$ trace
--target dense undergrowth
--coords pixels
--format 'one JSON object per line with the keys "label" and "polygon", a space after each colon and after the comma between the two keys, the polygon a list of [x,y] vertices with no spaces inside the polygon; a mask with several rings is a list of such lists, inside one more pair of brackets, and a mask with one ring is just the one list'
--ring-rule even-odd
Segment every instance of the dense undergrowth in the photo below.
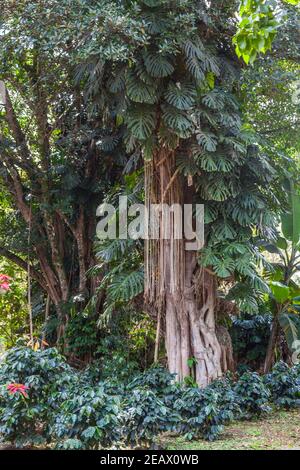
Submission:
{"label": "dense undergrowth", "polygon": [[161,367],[153,367],[142,373],[138,373],[125,381],[120,379],[112,372],[113,380],[101,376],[101,370],[95,373],[95,368],[78,371],[70,367],[56,349],[50,348],[43,351],[34,351],[28,348],[19,347],[9,350],[0,367],[0,433],[2,441],[9,442],[18,447],[50,445],[55,448],[72,449],[91,449],[117,447],[151,446],[159,434],[168,431],[183,435],[188,439],[200,437],[210,440],[216,439],[222,431],[224,424],[234,420],[258,417],[267,413],[274,407],[292,408],[300,405],[300,366],[290,368],[282,362],[277,364],[271,373],[263,377],[254,372],[246,372],[235,380],[229,376],[213,383],[204,390],[192,386],[180,385],[174,382],[174,377]]}

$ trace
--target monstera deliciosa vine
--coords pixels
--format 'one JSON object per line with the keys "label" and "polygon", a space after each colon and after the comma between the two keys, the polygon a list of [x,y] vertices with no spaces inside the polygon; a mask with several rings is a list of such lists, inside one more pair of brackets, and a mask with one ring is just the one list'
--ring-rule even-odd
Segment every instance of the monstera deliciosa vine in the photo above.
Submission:
{"label": "monstera deliciosa vine", "polygon": [[[271,224],[272,216],[269,210],[273,197],[267,188],[275,175],[267,159],[258,153],[254,137],[243,129],[237,97],[240,65],[232,45],[235,5],[227,6],[227,14],[233,19],[225,24],[213,17],[213,11],[206,2],[144,0],[137,2],[103,2],[103,7],[86,7],[85,21],[87,34],[81,36],[77,56],[81,62],[78,73],[91,103],[109,114],[116,128],[123,128],[128,154],[139,151],[144,158],[146,205],[155,202],[172,204],[196,202],[205,204],[206,246],[197,261],[197,253],[185,251],[185,240],[176,240],[173,232],[169,240],[147,241],[145,245],[145,298],[147,306],[154,308],[159,319],[163,321],[169,369],[181,380],[192,373],[199,385],[205,385],[222,374],[221,349],[216,335],[214,316],[218,279],[237,279],[246,291],[242,300],[248,308],[255,309],[258,292],[268,289],[256,274],[254,259],[259,256],[251,244],[252,234]],[[189,358],[194,358],[191,372]],[[171,222],[162,218],[162,223]]]}

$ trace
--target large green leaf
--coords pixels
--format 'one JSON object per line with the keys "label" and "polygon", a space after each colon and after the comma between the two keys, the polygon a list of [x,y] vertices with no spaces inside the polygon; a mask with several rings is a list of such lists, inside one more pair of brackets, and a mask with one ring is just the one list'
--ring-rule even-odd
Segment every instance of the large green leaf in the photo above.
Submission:
{"label": "large green leaf", "polygon": [[296,194],[292,194],[292,200],[293,220],[293,243],[296,244],[299,242],[300,238],[300,195]]}
{"label": "large green leaf", "polygon": [[205,150],[209,152],[215,152],[217,148],[218,140],[215,134],[208,132],[199,131],[196,136],[198,142],[203,148]]}
{"label": "large green leaf", "polygon": [[127,93],[130,99],[135,102],[153,104],[158,100],[157,91],[155,87],[145,83],[141,80],[131,71],[127,75],[126,79]]}
{"label": "large green leaf", "polygon": [[286,239],[292,241],[293,245],[298,245],[300,238],[300,196],[295,191],[291,183],[291,188],[290,201],[291,207],[290,211],[282,215],[281,219],[282,223],[282,232]]}
{"label": "large green leaf", "polygon": [[280,325],[282,328],[284,332],[289,348],[292,350],[293,346],[293,343],[298,340],[299,340],[300,336],[300,320],[298,316],[294,314],[290,313],[281,313],[278,318]]}
{"label": "large green leaf", "polygon": [[172,63],[169,58],[159,53],[145,53],[144,56],[144,60],[145,66],[147,71],[152,77],[159,78],[165,77],[171,75],[174,70],[174,67]]}
{"label": "large green leaf", "polygon": [[289,299],[290,295],[290,291],[289,287],[279,282],[273,281],[271,282],[270,283],[270,288],[275,299],[277,303],[283,304],[285,302]]}
{"label": "large green leaf", "polygon": [[173,130],[177,135],[178,133],[183,137],[188,136],[191,130],[193,123],[189,117],[189,114],[185,112],[170,106],[165,106],[163,111],[163,120],[166,126]]}
{"label": "large green leaf", "polygon": [[276,242],[276,246],[280,249],[285,250],[287,250],[288,246],[287,240],[285,238],[281,237],[279,237]]}
{"label": "large green leaf", "polygon": [[131,132],[137,139],[142,140],[146,140],[150,136],[153,131],[155,127],[155,114],[151,107],[150,109],[144,105],[142,106],[138,106],[129,112],[126,117],[127,125]]}
{"label": "large green leaf", "polygon": [[166,101],[173,106],[181,110],[186,110],[192,107],[194,103],[197,94],[195,88],[193,84],[185,83],[182,84],[178,82],[179,83],[171,83],[169,86],[165,96]]}

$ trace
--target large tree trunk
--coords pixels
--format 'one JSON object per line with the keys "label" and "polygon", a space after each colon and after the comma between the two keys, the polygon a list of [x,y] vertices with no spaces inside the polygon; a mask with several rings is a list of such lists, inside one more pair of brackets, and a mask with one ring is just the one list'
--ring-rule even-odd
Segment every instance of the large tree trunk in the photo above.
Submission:
{"label": "large tree trunk", "polygon": [[[197,267],[196,251],[186,251],[186,240],[176,238],[176,227],[173,213],[161,211],[160,216],[160,240],[147,240],[146,245],[145,261],[146,266],[145,299],[146,303],[154,305],[157,309],[158,315],[165,319],[165,342],[169,371],[175,374],[178,381],[183,381],[186,377],[193,376],[199,386],[204,387],[212,381],[222,375],[221,364],[221,349],[217,339],[215,325],[216,281],[213,275],[205,270]],[[191,190],[179,176],[175,169],[175,157],[173,153],[162,150],[155,155],[153,161],[146,167],[146,200],[149,213],[151,203],[167,203],[168,205],[189,203],[191,198]],[[163,236],[165,226],[170,227],[170,236],[167,240]]]}
{"label": "large tree trunk", "polygon": [[[215,281],[211,275],[202,270],[201,275],[203,284],[199,288],[204,291],[201,295],[201,304],[198,303],[195,290],[198,283],[196,285],[191,277],[187,280],[185,287],[181,295],[173,295],[168,292],[166,296],[166,348],[168,360],[169,371],[177,374],[177,380],[182,381],[185,377],[193,376],[199,386],[204,387],[222,375],[221,360],[221,349],[216,334],[214,313],[215,303]],[[188,271],[193,264],[189,264]]]}

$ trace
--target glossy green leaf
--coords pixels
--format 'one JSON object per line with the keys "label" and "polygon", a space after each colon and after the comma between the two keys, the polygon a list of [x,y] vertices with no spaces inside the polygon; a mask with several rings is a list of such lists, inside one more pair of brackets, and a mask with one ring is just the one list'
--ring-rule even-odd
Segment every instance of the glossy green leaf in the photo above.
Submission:
{"label": "glossy green leaf", "polygon": [[289,287],[279,282],[273,281],[270,284],[270,288],[273,295],[277,303],[282,304],[286,302],[290,297],[290,291]]}

